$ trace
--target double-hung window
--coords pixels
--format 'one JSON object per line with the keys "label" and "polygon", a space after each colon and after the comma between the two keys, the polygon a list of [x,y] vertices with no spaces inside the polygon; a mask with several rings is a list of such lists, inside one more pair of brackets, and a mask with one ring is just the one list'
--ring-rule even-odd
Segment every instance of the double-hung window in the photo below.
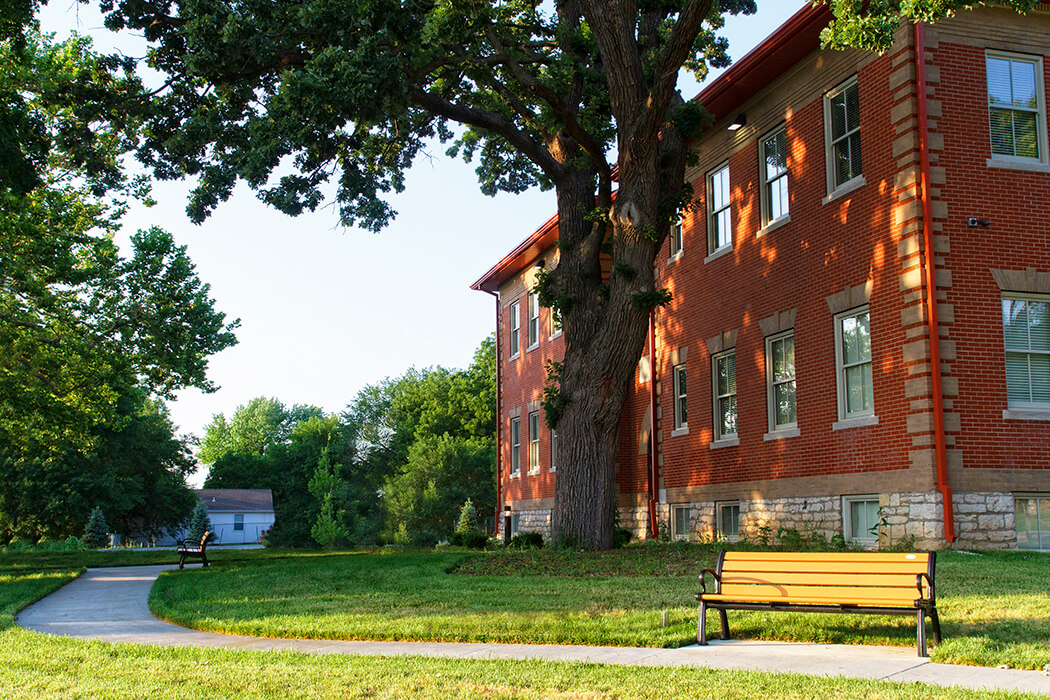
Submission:
{"label": "double-hung window", "polygon": [[234,531],[244,531],[244,514],[234,514]]}
{"label": "double-hung window", "polygon": [[839,419],[844,419],[874,415],[870,331],[868,307],[862,307],[835,316],[836,352]]}
{"label": "double-hung window", "polygon": [[1008,406],[1013,409],[1023,409],[1050,410],[1050,296],[1036,297],[1005,296],[1002,300],[1002,311],[1005,347],[1005,363]]}
{"label": "double-hung window", "polygon": [[556,337],[562,333],[562,322],[561,313],[556,307],[551,307],[549,310],[549,337],[552,338]]}
{"label": "double-hung window", "polygon": [[687,404],[686,367],[684,363],[673,367],[674,414],[674,430],[683,430],[688,427],[687,420]]}
{"label": "double-hung window", "polygon": [[824,100],[827,161],[828,192],[832,193],[862,176],[859,92],[857,80],[854,76],[826,95]]}
{"label": "double-hung window", "polygon": [[509,306],[510,340],[510,358],[517,357],[520,353],[520,309],[519,302],[515,301]]}
{"label": "double-hung window", "polygon": [[682,225],[680,221],[672,225],[671,232],[669,238],[669,257],[673,258],[682,253],[683,248]]}
{"label": "double-hung window", "polygon": [[528,324],[527,328],[528,338],[528,344],[527,349],[531,349],[537,346],[539,342],[539,309],[538,294],[535,292],[530,292],[527,298],[528,302]]}
{"label": "double-hung window", "polygon": [[766,341],[767,393],[768,399],[769,427],[771,432],[791,429],[797,427],[795,366],[793,330],[769,337]]}
{"label": "double-hung window", "polygon": [[510,423],[511,441],[511,475],[514,476],[520,474],[521,458],[521,423],[520,418],[512,418]]}
{"label": "double-hung window", "polygon": [[539,411],[535,412],[530,412],[528,417],[529,433],[529,472],[532,473],[539,471],[539,449],[540,445],[539,432]]}
{"label": "double-hung window", "polygon": [[986,56],[986,66],[992,159],[1022,162],[1046,162],[1046,124],[1042,61],[1037,57],[989,52]]}
{"label": "double-hung window", "polygon": [[550,471],[556,471],[558,458],[558,436],[557,431],[552,429],[550,432],[550,447],[551,451],[550,462]]}
{"label": "double-hung window", "polygon": [[781,125],[760,140],[760,174],[762,181],[762,190],[761,211],[763,228],[788,216],[789,209],[787,153],[787,139],[785,126]]}
{"label": "double-hung window", "polygon": [[707,177],[708,213],[708,252],[712,253],[732,246],[731,213],[730,202],[729,167],[726,163],[709,173]]}
{"label": "double-hung window", "polygon": [[730,350],[713,356],[714,396],[714,437],[716,441],[729,439],[737,437],[737,405],[735,367],[735,350]]}

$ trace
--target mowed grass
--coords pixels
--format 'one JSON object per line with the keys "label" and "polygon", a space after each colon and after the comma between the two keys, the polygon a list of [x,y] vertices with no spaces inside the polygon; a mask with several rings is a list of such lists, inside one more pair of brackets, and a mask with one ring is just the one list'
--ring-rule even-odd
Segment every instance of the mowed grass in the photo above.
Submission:
{"label": "mowed grass", "polygon": [[780,674],[695,669],[604,666],[592,664],[513,661],[444,660],[415,657],[379,658],[375,657],[317,656],[294,653],[118,645],[44,636],[14,627],[12,614],[76,576],[76,569],[6,570],[0,560],[0,698],[332,698],[551,698],[571,700],[609,700],[625,698],[726,697],[767,700],[771,698],[884,698],[888,700],[1037,697],[1015,693],[985,692],[853,679],[833,679]]}
{"label": "mowed grass", "polygon": [[[697,573],[716,556],[711,548],[679,545],[631,548],[608,553],[552,551],[472,554],[461,552],[399,551],[301,554],[225,564],[208,569],[163,574],[150,597],[151,608],[160,618],[199,629],[260,636],[341,639],[469,641],[671,647],[695,642]],[[938,554],[937,590],[944,640],[932,653],[939,662],[1040,669],[1050,661],[1050,555],[1021,552],[988,552],[976,556],[951,552]],[[915,644],[915,617],[730,611],[730,627],[734,638],[910,646]],[[709,636],[718,635],[717,613],[709,613]],[[666,609],[669,625],[660,624]]]}

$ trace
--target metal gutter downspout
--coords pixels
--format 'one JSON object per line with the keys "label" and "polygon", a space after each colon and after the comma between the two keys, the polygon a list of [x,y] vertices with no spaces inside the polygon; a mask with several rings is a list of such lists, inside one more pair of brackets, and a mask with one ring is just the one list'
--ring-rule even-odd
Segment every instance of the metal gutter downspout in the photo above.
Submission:
{"label": "metal gutter downspout", "polygon": [[657,468],[658,447],[656,429],[656,404],[657,400],[656,379],[655,326],[655,310],[651,310],[649,316],[649,354],[650,414],[651,418],[650,431],[650,470],[649,479],[650,483],[649,514],[650,536],[654,539],[658,538],[657,504],[658,475]]}
{"label": "metal gutter downspout", "polygon": [[502,515],[501,488],[502,479],[501,464],[502,460],[501,439],[502,430],[501,401],[502,373],[501,356],[500,352],[502,335],[500,325],[500,298],[498,293],[482,289],[493,296],[496,302],[496,402],[496,417],[497,421],[496,430],[496,499],[493,537],[498,537]]}
{"label": "metal gutter downspout", "polygon": [[940,347],[934,237],[930,185],[930,164],[924,23],[918,22],[914,24],[915,40],[915,59],[920,147],[921,192],[924,246],[925,278],[933,405],[937,489],[942,496],[945,540],[950,544],[956,540],[951,486],[948,482],[947,457],[944,416],[943,386]]}

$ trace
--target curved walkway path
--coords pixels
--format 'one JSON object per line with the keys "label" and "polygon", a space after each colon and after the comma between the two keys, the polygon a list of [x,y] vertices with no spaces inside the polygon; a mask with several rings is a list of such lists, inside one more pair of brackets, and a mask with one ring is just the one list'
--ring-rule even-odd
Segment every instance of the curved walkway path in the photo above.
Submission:
{"label": "curved walkway path", "polygon": [[818,676],[843,676],[983,689],[1007,689],[1050,694],[1050,678],[1041,672],[939,664],[917,657],[914,648],[808,644],[755,641],[715,641],[704,647],[696,645],[678,649],[472,643],[381,642],[257,638],[198,631],[169,624],[151,616],[147,602],[150,589],[161,571],[176,567],[168,565],[88,569],[87,573],[18,614],[15,621],[24,628],[47,634],[141,644],[191,646],[385,656],[406,655],[470,659],[534,659],[656,666],[689,666],[799,673]]}

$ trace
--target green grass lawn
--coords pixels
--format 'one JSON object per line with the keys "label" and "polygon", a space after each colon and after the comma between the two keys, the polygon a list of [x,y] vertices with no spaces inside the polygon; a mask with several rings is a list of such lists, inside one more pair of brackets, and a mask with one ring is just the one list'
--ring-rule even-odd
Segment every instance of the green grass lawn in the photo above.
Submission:
{"label": "green grass lawn", "polygon": [[[682,646],[695,640],[697,573],[714,555],[710,547],[673,545],[628,548],[609,553],[550,551],[480,554],[391,550],[367,553],[305,553],[227,563],[206,570],[164,573],[149,600],[155,614],[174,623],[201,629],[261,636],[343,639],[480,641],[641,646]],[[959,553],[939,553],[937,569],[938,602],[945,639],[933,652],[934,661],[1038,669],[1050,662],[1050,556],[1020,552],[989,552],[976,556]],[[914,617],[747,612],[729,612],[731,630],[737,638],[910,646],[915,644]],[[717,634],[717,617],[711,613],[709,634]],[[668,610],[670,625],[661,627],[661,612]]]}
{"label": "green grass lawn", "polygon": [[[78,575],[77,557],[67,557],[65,570],[47,559],[35,570],[24,560],[11,569],[0,555],[0,697],[7,698],[333,698],[555,698],[569,700],[609,700],[625,698],[724,697],[767,700],[771,698],[877,698],[911,700],[915,698],[1000,698],[1033,697],[1014,693],[990,693],[864,680],[817,678],[788,674],[613,666],[576,663],[563,664],[532,661],[482,661],[330,656],[214,649],[159,648],[53,638],[14,627],[13,614]],[[221,570],[216,567],[208,572],[184,571],[186,580]],[[248,564],[243,560],[222,563],[225,570]],[[264,567],[287,559],[277,558],[254,562]],[[323,557],[296,557],[297,562],[324,561]]]}

